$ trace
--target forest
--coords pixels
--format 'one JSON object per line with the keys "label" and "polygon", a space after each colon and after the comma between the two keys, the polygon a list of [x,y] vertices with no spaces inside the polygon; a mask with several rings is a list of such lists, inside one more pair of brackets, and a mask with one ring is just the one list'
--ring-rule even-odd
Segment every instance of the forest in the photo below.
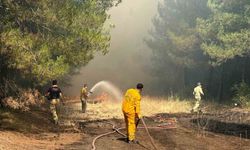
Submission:
{"label": "forest", "polygon": [[100,52],[105,55],[108,51],[110,38],[109,27],[104,28],[104,23],[109,16],[106,11],[113,6],[118,4],[119,0],[45,0],[41,1],[27,0],[0,0],[0,58],[0,98],[16,95],[20,90],[29,88],[42,90],[47,85],[55,78],[63,82],[71,75],[77,73],[79,68],[86,65],[89,61],[93,59],[96,52]]}
{"label": "forest", "polygon": [[153,55],[152,59],[154,66],[151,70],[158,79],[158,85],[163,85],[160,87],[169,93],[174,93],[180,96],[185,97],[191,96],[192,89],[198,81],[202,83],[207,98],[216,100],[219,102],[226,102],[233,99],[239,102],[244,102],[249,101],[250,95],[250,90],[249,86],[250,82],[250,69],[249,65],[250,61],[250,0],[191,0],[187,1],[183,0],[165,0],[157,6],[159,15],[153,19],[154,27],[150,32],[151,38],[146,39],[147,44],[152,50]]}
{"label": "forest", "polygon": [[[205,92],[206,99],[211,99],[220,102],[227,102],[233,99],[244,103],[250,99],[250,71],[249,67],[250,41],[250,0],[165,0],[158,3],[158,13],[153,20],[154,27],[150,32],[151,37],[145,39],[145,44],[151,48],[152,52],[151,62],[153,65],[150,72],[158,79],[154,85],[161,89],[167,96],[176,95],[184,98],[192,96],[192,90],[197,82],[201,82]],[[0,59],[0,99],[15,95],[23,89],[29,88],[34,89],[43,90],[45,86],[49,85],[52,79],[58,79],[67,85],[67,81],[73,74],[77,74],[80,68],[86,66],[94,57],[97,52],[101,52],[104,55],[108,53],[108,49],[110,45],[110,31],[111,27],[104,25],[106,20],[110,17],[107,12],[111,7],[116,6],[123,1],[117,0],[46,0],[42,1],[24,0],[1,0],[0,3]]]}
{"label": "forest", "polygon": [[81,150],[184,150],[250,150],[250,0],[0,0],[0,150],[66,150],[70,149]]}

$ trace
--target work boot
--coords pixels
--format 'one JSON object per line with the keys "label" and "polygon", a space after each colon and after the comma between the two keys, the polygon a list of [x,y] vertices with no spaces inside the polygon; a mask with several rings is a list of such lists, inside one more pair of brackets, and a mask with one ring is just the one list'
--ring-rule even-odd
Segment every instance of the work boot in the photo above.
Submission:
{"label": "work boot", "polygon": [[128,144],[139,144],[139,141],[135,140],[128,140]]}

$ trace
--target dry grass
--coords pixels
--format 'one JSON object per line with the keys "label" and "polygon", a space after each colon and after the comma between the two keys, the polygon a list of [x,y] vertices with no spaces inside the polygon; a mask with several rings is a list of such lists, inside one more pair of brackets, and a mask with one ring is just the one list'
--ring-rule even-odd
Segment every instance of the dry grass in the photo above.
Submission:
{"label": "dry grass", "polygon": [[165,98],[159,98],[145,97],[142,99],[141,106],[141,110],[143,115],[148,116],[153,115],[159,113],[186,113],[190,112],[191,108],[192,108],[192,104],[191,102],[187,100],[181,101],[179,99]]}
{"label": "dry grass", "polygon": [[[148,97],[143,97],[141,103],[141,112],[143,116],[149,116],[160,113],[185,113],[190,112],[190,111],[192,107],[192,103],[189,100],[181,101],[177,99],[162,98]],[[107,101],[105,102],[94,104],[88,104],[87,109],[87,113],[85,114],[79,113],[81,109],[81,104],[79,103],[75,104],[73,109],[75,109],[69,113],[68,118],[86,118],[86,116],[89,120],[104,119],[118,118],[117,119],[123,118],[123,116],[121,108],[122,102],[113,102]]]}

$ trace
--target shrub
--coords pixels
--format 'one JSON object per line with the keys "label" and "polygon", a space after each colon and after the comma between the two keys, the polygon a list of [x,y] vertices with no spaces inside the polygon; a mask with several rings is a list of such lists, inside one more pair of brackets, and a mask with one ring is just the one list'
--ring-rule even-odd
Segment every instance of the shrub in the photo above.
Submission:
{"label": "shrub", "polygon": [[232,87],[233,92],[234,90],[233,102],[234,102],[240,105],[241,106],[245,107],[250,105],[250,86],[244,82],[240,82],[242,83],[237,84]]}
{"label": "shrub", "polygon": [[2,100],[2,102],[4,106],[12,109],[25,111],[29,111],[31,106],[39,106],[44,103],[44,101],[42,97],[38,91],[37,90],[33,90],[29,89],[30,90],[22,91],[21,91],[17,98],[11,97],[7,97]]}

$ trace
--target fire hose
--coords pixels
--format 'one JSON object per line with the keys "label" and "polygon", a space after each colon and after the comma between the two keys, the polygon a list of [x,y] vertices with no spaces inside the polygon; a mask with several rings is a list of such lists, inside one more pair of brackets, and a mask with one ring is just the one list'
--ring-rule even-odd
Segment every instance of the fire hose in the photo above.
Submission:
{"label": "fire hose", "polygon": [[118,130],[124,129],[126,128],[116,128],[114,124],[108,122],[106,123],[112,125],[112,129],[114,130],[103,134],[101,134],[93,139],[92,144],[92,150],[96,150],[96,148],[95,144],[96,140],[104,136],[115,133],[116,132],[120,134],[125,137],[127,136]]}
{"label": "fire hose", "polygon": [[[96,148],[95,144],[96,140],[104,136],[106,136],[110,134],[117,133],[125,137],[128,137],[119,130],[122,130],[126,128],[122,127],[124,128],[116,128],[115,125],[109,122],[105,122],[108,124],[112,125],[112,129],[114,130],[103,134],[101,134],[94,138],[92,142],[92,150],[96,150]],[[151,143],[153,146],[155,150],[157,150],[157,148],[152,137],[151,136],[148,130],[149,129],[164,129],[166,128],[158,127],[149,127],[146,125],[144,120],[142,119],[144,118],[139,119],[142,121],[143,125],[143,127],[137,127],[137,129],[145,129],[149,138],[150,138]],[[137,122],[137,126],[138,124],[140,122]]]}
{"label": "fire hose", "polygon": [[157,148],[152,137],[151,136],[145,123],[143,118],[139,119],[141,120],[147,133],[149,138],[150,138],[151,143],[155,149],[156,150],[157,150]]}

